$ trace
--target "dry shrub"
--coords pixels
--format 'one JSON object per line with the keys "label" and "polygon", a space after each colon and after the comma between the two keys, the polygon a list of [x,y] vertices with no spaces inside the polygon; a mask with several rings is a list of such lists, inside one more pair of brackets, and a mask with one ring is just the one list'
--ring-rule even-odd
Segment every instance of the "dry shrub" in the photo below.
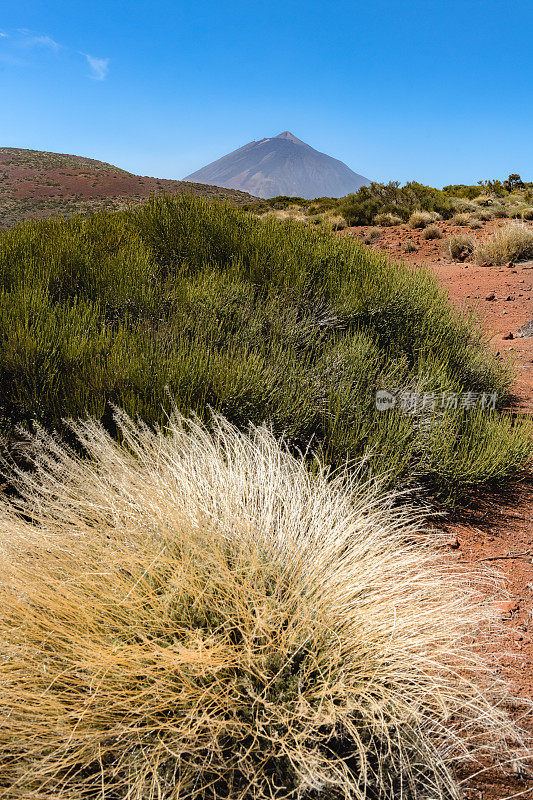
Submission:
{"label": "dry shrub", "polygon": [[423,228],[432,223],[435,218],[433,214],[429,212],[425,211],[414,211],[411,215],[409,219],[409,226],[414,229],[417,228]]}
{"label": "dry shrub", "polygon": [[459,226],[465,226],[469,224],[472,218],[471,214],[467,212],[461,212],[454,215],[451,220],[452,224]]}
{"label": "dry shrub", "polygon": [[420,799],[462,797],[453,775],[454,766],[487,753],[508,756],[510,743],[523,744],[503,709],[504,687],[492,677],[470,643],[488,607],[457,564],[444,561],[429,537],[422,540],[414,511],[393,509],[392,498],[379,499],[375,486],[341,476],[331,483],[318,466],[315,477],[263,428],[244,435],[219,418],[212,433],[175,415],[164,436],[117,416],[124,444],[117,444],[93,421],[72,426],[90,459],[82,460],[72,451],[40,432],[33,442],[34,473],[17,475],[18,498],[2,498],[1,583],[2,690],[0,786],[7,798],[165,800],[169,799],[268,800],[287,798]]}
{"label": "dry shrub", "polygon": [[493,219],[495,215],[492,208],[487,208],[483,207],[475,212],[473,216],[479,220],[483,221],[487,221]]}
{"label": "dry shrub", "polygon": [[473,202],[477,205],[483,207],[491,206],[495,200],[490,195],[482,194],[474,198]]}
{"label": "dry shrub", "polygon": [[442,238],[443,234],[439,227],[433,224],[426,227],[422,232],[421,236],[425,239],[437,239]]}
{"label": "dry shrub", "polygon": [[509,217],[513,219],[529,220],[533,219],[533,208],[526,206],[520,206],[518,207],[514,207],[509,213]]}
{"label": "dry shrub", "polygon": [[371,244],[375,243],[379,240],[381,236],[381,230],[377,227],[370,227],[367,232],[362,238],[363,242],[366,244]]}
{"label": "dry shrub", "polygon": [[344,230],[347,226],[346,220],[340,214],[326,214],[324,217],[324,224],[332,229],[336,231]]}
{"label": "dry shrub", "polygon": [[373,224],[378,226],[387,227],[401,225],[403,222],[402,218],[397,215],[390,213],[381,213],[374,216],[373,220]]}
{"label": "dry shrub", "polygon": [[474,251],[476,244],[475,239],[470,236],[461,234],[449,237],[443,244],[443,249],[446,255],[454,260],[459,260],[470,254]]}
{"label": "dry shrub", "polygon": [[506,225],[492,236],[477,245],[475,251],[475,260],[479,263],[488,263],[498,265],[524,260],[533,259],[533,231],[524,224],[516,223]]}

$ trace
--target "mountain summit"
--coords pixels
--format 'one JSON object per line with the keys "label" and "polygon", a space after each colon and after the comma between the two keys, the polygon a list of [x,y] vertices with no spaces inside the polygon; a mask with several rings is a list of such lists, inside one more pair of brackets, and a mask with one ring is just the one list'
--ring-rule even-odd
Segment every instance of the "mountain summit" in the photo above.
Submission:
{"label": "mountain summit", "polygon": [[370,183],[368,179],[354,172],[344,163],[314,149],[287,130],[276,136],[251,142],[189,175],[183,180],[206,183],[221,187],[241,190],[262,198],[269,198],[281,195],[304,197],[310,199],[323,196],[342,197]]}

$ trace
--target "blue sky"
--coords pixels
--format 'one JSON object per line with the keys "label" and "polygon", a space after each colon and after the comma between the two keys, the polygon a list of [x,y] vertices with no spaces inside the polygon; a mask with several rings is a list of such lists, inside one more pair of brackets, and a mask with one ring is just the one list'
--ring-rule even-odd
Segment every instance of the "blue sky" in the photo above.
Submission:
{"label": "blue sky", "polygon": [[203,0],[180,2],[18,0],[0,5],[0,145],[73,153],[101,159],[140,174],[179,178],[251,140],[271,136],[287,129],[314,147],[346,162],[352,169],[374,180],[417,180],[438,186],[518,173],[533,181],[533,0],[387,0],[332,2],[325,0]]}

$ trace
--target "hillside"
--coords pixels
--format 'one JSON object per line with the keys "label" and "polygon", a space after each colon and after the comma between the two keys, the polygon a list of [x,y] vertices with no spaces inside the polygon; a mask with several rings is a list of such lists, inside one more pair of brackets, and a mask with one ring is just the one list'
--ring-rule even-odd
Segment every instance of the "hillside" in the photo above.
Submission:
{"label": "hillside", "polygon": [[286,130],[274,137],[251,142],[189,175],[184,180],[206,182],[217,186],[242,190],[263,198],[270,198],[282,195],[308,198],[325,197],[342,197],[370,183],[368,179],[354,172],[344,163],[314,149]]}
{"label": "hillside", "polygon": [[54,214],[68,215],[101,207],[111,210],[121,208],[129,202],[139,202],[154,193],[188,193],[211,198],[227,200],[237,206],[255,199],[242,192],[194,183],[135,175],[110,164],[85,157],[41,151],[5,147],[0,149],[0,228],[7,228],[23,219],[44,217]]}

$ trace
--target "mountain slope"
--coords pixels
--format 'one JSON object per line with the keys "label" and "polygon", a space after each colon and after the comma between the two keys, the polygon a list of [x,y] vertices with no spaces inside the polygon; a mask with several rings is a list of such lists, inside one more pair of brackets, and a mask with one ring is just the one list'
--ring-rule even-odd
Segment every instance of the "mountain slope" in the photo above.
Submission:
{"label": "mountain slope", "polygon": [[241,205],[256,199],[242,192],[215,187],[135,175],[105,162],[97,161],[86,157],[15,148],[0,148],[0,228],[6,228],[24,219],[48,216],[52,214],[66,215],[102,207],[119,208],[130,202],[139,202],[156,192],[181,193],[185,192],[217,199],[224,199],[235,205]]}
{"label": "mountain slope", "polygon": [[286,131],[274,137],[251,142],[189,175],[183,180],[204,182],[222,187],[242,190],[263,198],[268,198],[282,195],[312,198],[324,196],[341,197],[358,190],[361,186],[370,184],[368,179],[354,172],[342,162],[316,150],[300,140],[290,132]]}

